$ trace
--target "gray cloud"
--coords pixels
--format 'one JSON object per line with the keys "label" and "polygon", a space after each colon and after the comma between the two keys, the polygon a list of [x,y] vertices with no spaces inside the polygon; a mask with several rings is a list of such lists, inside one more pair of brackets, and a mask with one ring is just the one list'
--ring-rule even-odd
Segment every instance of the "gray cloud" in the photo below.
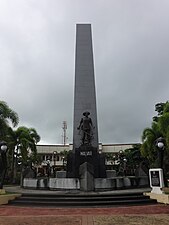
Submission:
{"label": "gray cloud", "polygon": [[95,69],[98,113],[99,133],[100,141],[104,143],[127,143],[140,141],[143,129],[151,124],[151,119],[154,115],[154,105],[158,102],[164,102],[168,100],[169,66],[168,62],[169,56],[169,47],[168,43],[169,37],[169,2],[165,0],[161,2],[154,0],[125,0],[90,1],[76,0],[35,0],[8,0],[0,2],[0,65],[1,87],[1,100],[5,101],[19,114],[20,120],[19,126],[24,125],[35,128],[42,138],[41,143],[62,143],[62,123],[65,119],[68,124],[67,136],[68,142],[72,142],[73,106],[74,67],[75,51],[75,23],[92,23]]}

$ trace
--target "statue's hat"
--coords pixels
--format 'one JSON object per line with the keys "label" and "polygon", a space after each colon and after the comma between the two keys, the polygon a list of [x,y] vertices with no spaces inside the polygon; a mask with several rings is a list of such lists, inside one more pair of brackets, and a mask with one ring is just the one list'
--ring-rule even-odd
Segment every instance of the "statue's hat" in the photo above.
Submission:
{"label": "statue's hat", "polygon": [[87,115],[90,115],[90,112],[87,111],[83,113],[84,117],[87,113]]}

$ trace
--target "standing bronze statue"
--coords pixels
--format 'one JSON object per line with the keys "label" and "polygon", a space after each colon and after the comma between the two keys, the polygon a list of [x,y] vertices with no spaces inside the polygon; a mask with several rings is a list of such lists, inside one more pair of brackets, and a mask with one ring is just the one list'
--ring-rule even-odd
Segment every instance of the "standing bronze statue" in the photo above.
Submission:
{"label": "standing bronze statue", "polygon": [[87,111],[83,113],[84,117],[82,118],[81,119],[79,127],[77,129],[82,131],[82,143],[83,145],[87,145],[91,144],[91,141],[93,137],[92,128],[94,128],[92,123],[92,119],[89,117],[90,113],[90,112]]}

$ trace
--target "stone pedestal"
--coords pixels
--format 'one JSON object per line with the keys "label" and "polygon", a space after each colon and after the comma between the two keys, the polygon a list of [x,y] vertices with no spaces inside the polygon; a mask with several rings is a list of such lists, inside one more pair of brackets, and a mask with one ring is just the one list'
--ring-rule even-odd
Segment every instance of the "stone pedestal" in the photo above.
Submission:
{"label": "stone pedestal", "polygon": [[124,187],[129,188],[131,187],[131,183],[130,178],[126,177],[123,178]]}
{"label": "stone pedestal", "polygon": [[91,163],[85,162],[81,165],[80,166],[79,170],[80,180],[80,190],[83,191],[94,191],[94,170],[93,165],[89,164]]}
{"label": "stone pedestal", "polygon": [[104,155],[98,153],[97,148],[90,146],[81,145],[78,149],[75,150],[75,153],[71,152],[68,156],[67,163],[67,177],[70,178],[78,178],[80,177],[79,172],[80,165],[81,165],[86,162],[92,165],[93,167],[94,174],[94,178],[106,178],[106,174],[105,159]]}
{"label": "stone pedestal", "polygon": [[37,187],[37,185],[38,179],[30,178],[24,178],[23,183],[23,187],[26,188],[31,188],[36,189]]}
{"label": "stone pedestal", "polygon": [[49,189],[54,190],[78,190],[80,188],[79,181],[78,179],[74,178],[50,178],[49,181]]}
{"label": "stone pedestal", "polygon": [[49,181],[48,183],[48,178],[41,178],[43,179],[39,178],[37,181],[37,189],[48,189],[49,186],[48,185]]}
{"label": "stone pedestal", "polygon": [[66,178],[66,171],[57,171],[56,174],[56,178]]}
{"label": "stone pedestal", "polygon": [[113,179],[109,178],[96,178],[95,181],[95,191],[108,191],[115,190],[116,188],[116,178],[111,178]]}
{"label": "stone pedestal", "polygon": [[107,178],[111,178],[116,177],[116,171],[114,170],[106,170],[106,172]]}

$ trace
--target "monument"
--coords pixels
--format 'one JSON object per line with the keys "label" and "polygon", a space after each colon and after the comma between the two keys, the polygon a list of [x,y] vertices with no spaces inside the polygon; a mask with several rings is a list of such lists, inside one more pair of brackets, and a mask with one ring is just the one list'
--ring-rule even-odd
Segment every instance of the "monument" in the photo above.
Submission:
{"label": "monument", "polygon": [[[144,176],[141,169],[137,176],[127,176],[126,171],[126,160],[123,169],[123,173],[116,177],[116,170],[106,170],[105,159],[104,154],[99,152],[98,131],[97,117],[96,96],[95,86],[94,65],[93,58],[92,39],[91,24],[76,24],[76,46],[75,69],[74,101],[74,110],[73,133],[73,150],[68,154],[66,171],[60,171],[60,176],[54,177],[50,177],[50,173],[47,178],[41,177],[32,178],[28,177],[23,180],[23,188],[31,188],[44,189],[49,188],[49,190],[65,190],[95,191],[108,191],[110,190],[144,186],[148,184],[148,176]],[[124,165],[124,158],[122,158],[123,162]]]}
{"label": "monument", "polygon": [[74,110],[73,133],[73,151],[69,154],[67,164],[67,177],[78,178],[85,182],[86,180],[90,181],[85,184],[81,185],[91,190],[94,187],[88,187],[88,183],[92,184],[94,178],[101,178],[106,177],[105,161],[103,154],[99,154],[98,141],[97,111],[96,104],[96,96],[95,85],[94,68],[91,26],[90,24],[76,24],[76,46],[75,69],[75,76],[74,99]]}

